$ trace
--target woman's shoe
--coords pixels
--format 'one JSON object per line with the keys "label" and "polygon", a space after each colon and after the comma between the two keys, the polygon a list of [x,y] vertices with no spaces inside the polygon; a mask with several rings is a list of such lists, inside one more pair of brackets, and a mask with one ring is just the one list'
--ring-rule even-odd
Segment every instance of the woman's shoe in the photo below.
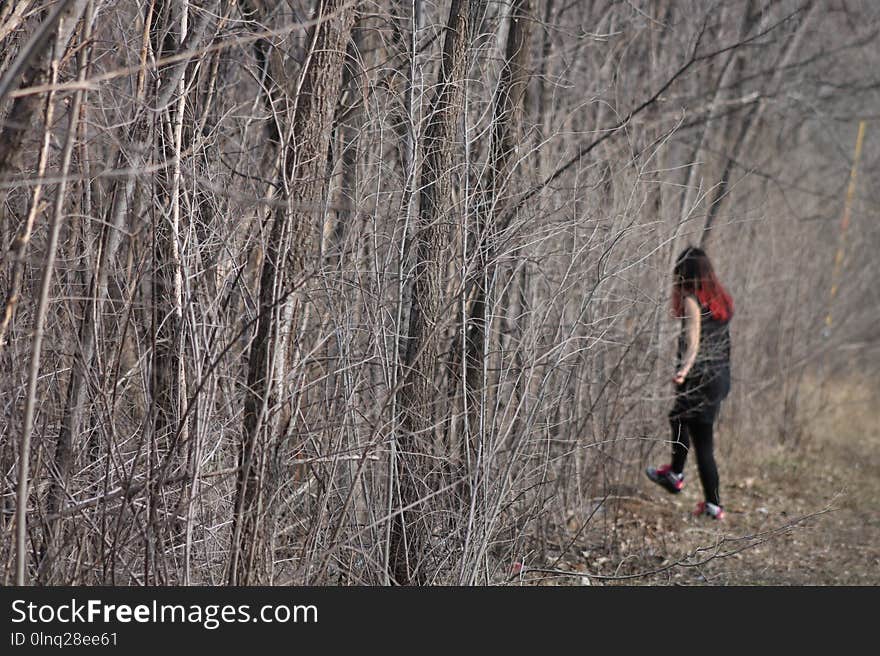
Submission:
{"label": "woman's shoe", "polygon": [[697,506],[694,512],[694,516],[707,516],[718,521],[724,519],[725,515],[723,508],[721,506],[708,502],[700,502]]}
{"label": "woman's shoe", "polygon": [[658,468],[652,467],[647,467],[646,472],[647,476],[654,482],[663,487],[671,493],[676,494],[680,492],[684,484],[684,474],[675,474],[671,469],[671,465],[667,464]]}

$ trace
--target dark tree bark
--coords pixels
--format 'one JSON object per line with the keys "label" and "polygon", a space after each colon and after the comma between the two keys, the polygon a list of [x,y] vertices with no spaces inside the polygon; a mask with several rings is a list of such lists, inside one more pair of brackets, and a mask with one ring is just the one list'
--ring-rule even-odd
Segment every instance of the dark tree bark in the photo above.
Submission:
{"label": "dark tree bark", "polygon": [[480,422],[480,393],[484,385],[484,351],[491,320],[487,315],[487,299],[494,276],[497,232],[496,220],[499,215],[509,176],[514,168],[521,127],[523,103],[530,76],[528,67],[532,4],[532,0],[516,0],[511,9],[504,64],[496,93],[489,163],[477,201],[474,220],[477,266],[473,277],[474,297],[465,329],[466,339],[465,380],[468,409],[468,437],[474,435]]}
{"label": "dark tree bark", "polygon": [[[289,188],[288,203],[275,211],[260,276],[259,316],[256,334],[250,350],[242,439],[239,450],[233,532],[228,577],[230,585],[247,585],[261,580],[267,566],[267,541],[264,530],[266,507],[272,488],[267,462],[271,440],[278,439],[276,408],[281,390],[279,364],[285,364],[291,334],[295,335],[304,310],[303,301],[292,293],[307,275],[306,266],[314,255],[316,231],[320,222],[317,217],[326,185],[326,162],[332,125],[341,84],[344,59],[356,13],[349,3],[342,0],[320,1],[316,14],[317,25],[311,29],[307,40],[311,47],[304,66],[292,127],[292,136],[285,153],[284,180]],[[295,405],[295,400],[285,399],[285,404]]]}
{"label": "dark tree bark", "polygon": [[442,395],[435,385],[435,370],[442,353],[439,327],[443,324],[447,306],[445,273],[447,249],[451,239],[449,213],[455,150],[461,114],[474,18],[481,15],[485,2],[453,0],[446,29],[439,84],[432,105],[424,137],[418,218],[413,238],[415,259],[407,336],[403,350],[403,381],[399,393],[401,415],[399,478],[399,499],[401,507],[392,524],[389,563],[390,573],[396,583],[403,585],[424,583],[427,574],[421,562],[425,551],[428,529],[419,506],[420,500],[432,492],[422,462],[422,455],[428,451],[439,418],[435,405]]}
{"label": "dark tree bark", "polygon": [[[59,56],[65,51],[86,8],[89,0],[63,0],[37,29],[34,40],[30,41],[21,54],[20,66],[6,73],[2,81],[4,88],[0,90],[0,104],[15,82],[10,76],[20,69],[21,75],[18,88],[25,88],[42,84],[46,79],[54,50]],[[2,123],[3,128],[0,132],[0,182],[5,182],[19,165],[25,138],[30,132],[32,123],[39,114],[42,94],[29,94],[16,97]],[[5,204],[7,193],[5,186],[0,185],[0,229],[5,221]],[[4,228],[0,234],[6,233]]]}

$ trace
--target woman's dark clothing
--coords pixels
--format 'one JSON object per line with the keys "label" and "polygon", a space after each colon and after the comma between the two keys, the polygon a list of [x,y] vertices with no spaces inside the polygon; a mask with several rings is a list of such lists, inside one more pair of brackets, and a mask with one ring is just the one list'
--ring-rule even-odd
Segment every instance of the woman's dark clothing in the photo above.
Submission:
{"label": "woman's dark clothing", "polygon": [[672,471],[677,474],[682,474],[691,443],[696,448],[696,453],[700,478],[705,493],[706,501],[720,506],[719,491],[719,479],[713,451],[713,424],[697,420],[690,420],[686,421],[670,418],[670,422],[673,435],[673,454],[671,466]]}
{"label": "woman's dark clothing", "polygon": [[[672,472],[682,474],[691,443],[696,450],[699,472],[707,501],[720,506],[718,474],[713,451],[713,426],[722,402],[730,392],[730,346],[729,323],[716,320],[706,308],[700,304],[701,318],[699,348],[695,362],[683,384],[677,386],[675,405],[669,414],[673,443]],[[678,364],[681,368],[687,348],[687,338],[684,320],[679,338],[678,353]]]}
{"label": "woman's dark clothing", "polygon": [[[677,387],[676,401],[671,415],[686,420],[694,419],[711,424],[715,419],[720,408],[721,401],[728,395],[730,388],[730,347],[729,322],[721,322],[714,319],[708,309],[701,305],[700,344],[695,362],[683,384]],[[682,364],[687,348],[687,336],[683,319],[678,346],[678,367]]]}

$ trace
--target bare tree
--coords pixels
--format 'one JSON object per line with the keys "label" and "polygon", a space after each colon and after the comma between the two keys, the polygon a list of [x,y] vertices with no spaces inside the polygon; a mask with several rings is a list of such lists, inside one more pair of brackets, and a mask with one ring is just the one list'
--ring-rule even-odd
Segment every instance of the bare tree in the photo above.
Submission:
{"label": "bare tree", "polygon": [[[273,442],[287,438],[290,427],[282,425],[276,413],[280,395],[294,391],[285,382],[288,372],[288,357],[296,357],[301,345],[301,327],[306,318],[303,295],[298,290],[308,275],[315,241],[315,214],[321,201],[326,183],[325,166],[329,132],[340,87],[346,48],[356,12],[341,1],[319,2],[315,15],[317,23],[309,32],[309,50],[302,72],[289,134],[284,135],[287,145],[283,154],[283,176],[278,185],[286,189],[286,201],[274,213],[260,277],[259,320],[248,363],[248,392],[245,404],[243,435],[239,455],[235,508],[235,523],[229,572],[229,583],[244,584],[260,580],[267,565],[261,550],[266,548],[266,538],[261,532],[273,484],[268,460]],[[297,406],[294,398],[280,401],[288,410],[288,421],[295,425],[296,420],[289,408]]]}

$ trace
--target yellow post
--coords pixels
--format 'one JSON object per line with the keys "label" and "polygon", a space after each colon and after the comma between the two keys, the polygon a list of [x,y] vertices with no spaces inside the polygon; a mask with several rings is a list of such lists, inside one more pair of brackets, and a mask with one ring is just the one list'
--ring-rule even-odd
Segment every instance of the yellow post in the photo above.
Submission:
{"label": "yellow post", "polygon": [[855,195],[857,172],[857,167],[860,159],[865,130],[866,121],[860,121],[859,125],[849,183],[846,195],[844,210],[840,226],[839,245],[835,257],[829,303],[828,313],[826,317],[826,334],[829,333],[832,323],[833,302],[837,294],[844,259],[846,236],[850,221],[852,203]]}

